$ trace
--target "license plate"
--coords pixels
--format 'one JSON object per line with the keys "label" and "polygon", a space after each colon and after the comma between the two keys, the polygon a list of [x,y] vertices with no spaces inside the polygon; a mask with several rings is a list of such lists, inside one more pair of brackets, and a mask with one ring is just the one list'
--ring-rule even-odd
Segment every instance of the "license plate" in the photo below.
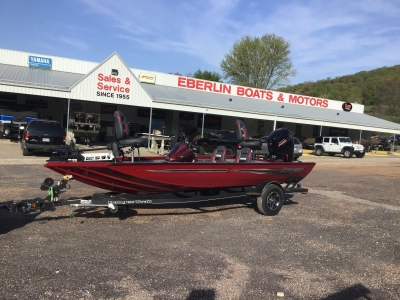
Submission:
{"label": "license plate", "polygon": [[50,142],[50,138],[42,138],[42,141],[45,142]]}

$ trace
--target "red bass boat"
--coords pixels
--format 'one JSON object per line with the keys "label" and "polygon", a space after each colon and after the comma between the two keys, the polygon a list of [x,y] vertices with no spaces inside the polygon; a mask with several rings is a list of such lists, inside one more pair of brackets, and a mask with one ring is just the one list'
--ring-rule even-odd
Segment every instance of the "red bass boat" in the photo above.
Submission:
{"label": "red bass boat", "polygon": [[[185,199],[188,193],[196,193],[188,202],[194,202],[212,198],[217,199],[230,197],[237,192],[243,196],[245,194],[256,200],[259,210],[266,215],[276,215],[283,205],[284,193],[302,192],[307,193],[307,189],[302,188],[299,182],[308,175],[316,163],[293,162],[293,137],[290,131],[284,128],[277,129],[270,134],[268,142],[269,152],[269,158],[259,159],[254,156],[252,149],[260,145],[258,140],[254,141],[247,141],[247,131],[244,123],[240,120],[236,120],[237,130],[237,139],[242,144],[236,155],[226,156],[226,147],[220,146],[209,156],[196,156],[192,148],[183,142],[176,143],[166,157],[140,157],[140,146],[147,146],[147,138],[128,138],[128,123],[121,111],[115,111],[115,140],[106,147],[111,153],[94,153],[90,154],[74,149],[61,149],[54,153],[44,166],[63,175],[64,179],[57,185],[53,186],[54,181],[48,177],[41,186],[43,190],[50,189],[53,194],[52,200],[57,198],[59,190],[65,187],[68,180],[73,179],[88,185],[107,190],[111,192],[107,194],[94,194],[92,201],[85,200],[69,203],[75,206],[106,206],[114,213],[120,208],[144,203],[148,204],[173,203],[185,201],[166,199],[161,201],[129,199],[121,194],[134,194],[141,195],[171,193]],[[122,150],[127,147],[131,148],[131,156],[126,156]],[[136,148],[139,155],[134,157]]]}

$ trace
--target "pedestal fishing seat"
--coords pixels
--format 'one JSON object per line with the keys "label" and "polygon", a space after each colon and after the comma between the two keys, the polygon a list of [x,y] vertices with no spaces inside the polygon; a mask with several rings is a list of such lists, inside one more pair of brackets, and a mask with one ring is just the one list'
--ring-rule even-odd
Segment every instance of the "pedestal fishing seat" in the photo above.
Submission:
{"label": "pedestal fishing seat", "polygon": [[130,147],[132,156],[131,161],[134,162],[134,148],[138,149],[141,147],[147,146],[148,141],[147,138],[129,138],[129,126],[126,118],[121,111],[114,111],[114,132],[116,140],[107,145],[107,149],[112,150],[115,160],[118,157],[124,157],[124,154],[122,148],[126,147]]}

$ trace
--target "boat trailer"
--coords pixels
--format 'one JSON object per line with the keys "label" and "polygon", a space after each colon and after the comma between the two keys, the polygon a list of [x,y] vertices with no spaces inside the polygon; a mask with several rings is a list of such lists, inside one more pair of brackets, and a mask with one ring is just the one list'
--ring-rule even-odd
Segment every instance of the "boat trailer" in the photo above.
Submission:
{"label": "boat trailer", "polygon": [[285,200],[283,194],[299,193],[308,194],[308,189],[304,188],[298,183],[301,179],[292,178],[285,186],[273,181],[263,181],[256,186],[247,188],[243,187],[219,190],[203,190],[171,193],[174,197],[167,198],[161,197],[156,197],[157,194],[135,195],[144,197],[137,199],[128,194],[120,194],[111,192],[105,193],[95,193],[90,197],[81,198],[66,200],[59,200],[59,194],[62,189],[71,189],[69,182],[74,179],[72,175],[65,175],[62,180],[56,183],[52,178],[46,178],[41,185],[40,189],[49,193],[46,198],[33,201],[24,200],[22,201],[15,201],[10,205],[0,205],[0,209],[5,209],[15,213],[19,212],[23,214],[28,214],[32,212],[38,213],[45,210],[51,210],[58,206],[63,206],[68,205],[72,208],[92,208],[101,207],[109,209],[112,214],[121,211],[125,212],[130,208],[147,208],[153,206],[187,204],[232,199],[248,196],[257,203],[258,208],[262,214],[272,216],[278,214]]}

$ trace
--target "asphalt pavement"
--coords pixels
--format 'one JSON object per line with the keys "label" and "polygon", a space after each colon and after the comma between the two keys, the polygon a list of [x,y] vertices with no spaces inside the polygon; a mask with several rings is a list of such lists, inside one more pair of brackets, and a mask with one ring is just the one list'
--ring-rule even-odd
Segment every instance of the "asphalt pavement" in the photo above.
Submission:
{"label": "asphalt pavement", "polygon": [[[114,214],[104,209],[75,209],[71,218],[71,208],[66,206],[27,215],[15,214],[0,209],[0,299],[326,299],[400,299],[400,156],[372,154],[361,158],[346,159],[342,157],[307,155],[302,156],[301,161],[316,161],[315,169],[301,182],[310,193],[287,195],[285,204],[278,216],[270,217],[262,215],[248,197],[209,203],[134,209]],[[38,188],[45,177],[57,178],[57,174],[42,166],[48,155],[23,157],[18,145],[5,140],[0,140],[0,205],[16,200],[32,200],[46,197],[46,192]],[[71,188],[60,195],[63,200],[84,197],[101,190],[71,181]]]}

